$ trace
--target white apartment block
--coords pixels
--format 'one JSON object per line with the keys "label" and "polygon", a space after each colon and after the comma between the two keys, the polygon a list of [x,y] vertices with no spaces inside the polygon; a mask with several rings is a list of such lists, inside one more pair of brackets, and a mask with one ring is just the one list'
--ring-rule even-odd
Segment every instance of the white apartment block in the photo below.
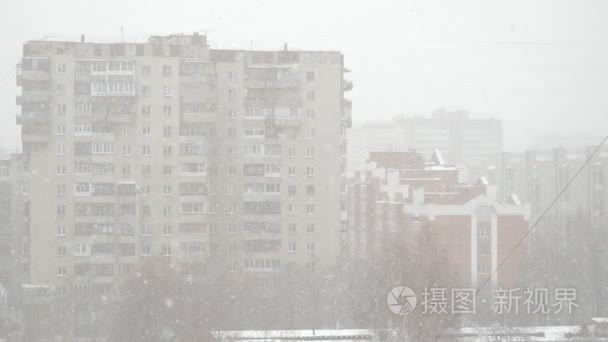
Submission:
{"label": "white apartment block", "polygon": [[350,124],[350,101],[344,99],[344,92],[352,87],[344,79],[343,55],[338,52],[214,50],[209,48],[204,35],[151,36],[147,43],[93,43],[54,41],[32,41],[25,43],[17,81],[23,90],[17,101],[23,109],[17,119],[22,128],[23,150],[29,164],[31,228],[31,283],[52,285],[59,296],[71,291],[89,291],[95,294],[112,294],[121,275],[131,274],[145,259],[168,258],[180,268],[193,270],[218,266],[234,272],[269,272],[289,267],[318,268],[329,267],[339,258],[345,214],[346,129]]}

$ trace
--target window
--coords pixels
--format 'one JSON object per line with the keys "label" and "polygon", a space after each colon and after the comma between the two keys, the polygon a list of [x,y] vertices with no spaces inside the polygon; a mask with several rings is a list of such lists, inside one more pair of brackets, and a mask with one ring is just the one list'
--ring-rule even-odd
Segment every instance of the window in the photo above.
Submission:
{"label": "window", "polygon": [[171,217],[172,215],[172,206],[170,205],[164,205],[163,208],[163,215],[166,217]]}
{"label": "window", "polygon": [[172,109],[171,105],[164,105],[163,108],[163,112],[164,116],[168,117],[172,115]]}
{"label": "window", "polygon": [[163,96],[169,97],[172,96],[172,90],[171,86],[167,86],[167,85],[163,87]]}
{"label": "window", "polygon": [[113,153],[113,143],[111,142],[93,142],[91,145],[93,154],[100,154]]}
{"label": "window", "polygon": [[170,145],[166,145],[164,146],[163,147],[163,156],[167,157],[172,155],[172,146]]}
{"label": "window", "polygon": [[170,184],[167,184],[163,185],[163,194],[166,195],[171,195],[172,193],[172,186]]}
{"label": "window", "polygon": [[75,136],[76,135],[90,135],[92,131],[92,125],[90,124],[75,124],[74,129]]}
{"label": "window", "polygon": [[489,274],[490,272],[490,266],[488,263],[480,262],[478,265],[478,272],[481,274]]}
{"label": "window", "polygon": [[57,227],[57,235],[60,236],[65,236],[67,234],[67,230],[65,225],[61,224],[60,223]]}
{"label": "window", "polygon": [[170,126],[164,126],[163,129],[163,136],[167,138],[170,138],[172,135],[172,127]]}
{"label": "window", "polygon": [[145,105],[141,107],[141,113],[143,117],[149,117],[151,113],[151,107],[147,105]]}
{"label": "window", "polygon": [[142,135],[147,136],[149,136],[151,133],[151,127],[148,125],[144,125],[146,126],[142,126]]}
{"label": "window", "polygon": [[151,66],[149,65],[143,65],[142,68],[142,75],[145,76],[150,76],[151,74]]}
{"label": "window", "polygon": [[172,169],[171,165],[163,165],[163,175],[168,176],[170,176],[172,173]]}
{"label": "window", "polygon": [[121,127],[121,135],[124,136],[128,136],[129,134],[129,128],[127,127]]}
{"label": "window", "polygon": [[61,265],[57,267],[57,276],[66,276],[67,274],[67,267],[65,265]]}
{"label": "window", "polygon": [[66,113],[66,104],[57,104],[57,115],[65,115]]}
{"label": "window", "polygon": [[142,176],[147,177],[149,177],[151,173],[151,166],[149,165],[142,165]]}
{"label": "window", "polygon": [[308,128],[307,133],[307,138],[312,139],[315,137],[315,133],[314,128]]}
{"label": "window", "polygon": [[170,225],[164,225],[163,228],[163,234],[166,235],[171,235],[172,233],[172,226]]}
{"label": "window", "polygon": [[307,176],[309,177],[313,177],[314,175],[314,167],[310,166],[308,166],[307,169]]}
{"label": "window", "polygon": [[306,80],[309,82],[315,81],[315,72],[313,71],[307,71],[306,74]]}
{"label": "window", "polygon": [[315,194],[315,185],[307,185],[306,188],[306,194],[309,196],[314,196]]}
{"label": "window", "polygon": [[57,164],[56,174],[59,175],[65,175],[66,173],[66,165],[60,164],[58,166]]}
{"label": "window", "polygon": [[295,185],[289,185],[288,188],[288,195],[292,196],[296,195],[297,191],[297,186]]}
{"label": "window", "polygon": [[288,169],[288,175],[291,176],[295,176],[296,174],[296,167],[294,166],[289,166]]}
{"label": "window", "polygon": [[123,164],[125,165],[122,165],[122,175],[123,177],[127,177],[131,175],[131,166],[127,164]]}
{"label": "window", "polygon": [[288,231],[291,233],[295,233],[297,230],[297,224],[295,223],[290,223],[288,227]]}
{"label": "window", "polygon": [[315,208],[314,204],[307,204],[306,207],[306,214],[314,214],[315,210]]}
{"label": "window", "polygon": [[151,249],[149,244],[146,244],[142,245],[141,255],[144,256],[150,256],[151,254]]}
{"label": "window", "polygon": [[66,71],[66,65],[62,63],[58,63],[60,64],[57,64],[57,72],[60,73],[65,73]]}
{"label": "window", "polygon": [[228,118],[231,119],[236,119],[236,111],[234,109],[230,108],[228,111]]}
{"label": "window", "polygon": [[65,150],[64,148],[64,144],[62,143],[58,143],[56,147],[56,154],[59,155],[64,155]]}
{"label": "window", "polygon": [[314,252],[315,248],[315,246],[314,242],[310,242],[308,243],[307,244],[307,252],[311,252],[310,253]]}
{"label": "window", "polygon": [[288,156],[291,157],[296,157],[296,148],[294,147],[289,147],[288,150]]}
{"label": "window", "polygon": [[315,153],[314,147],[308,147],[307,150],[306,154],[307,158],[311,158],[314,157]]}
{"label": "window", "polygon": [[162,256],[171,256],[172,254],[171,245],[165,244],[164,246],[163,244]]}
{"label": "window", "polygon": [[57,256],[61,256],[60,257],[68,255],[67,254],[67,247],[65,246],[58,246],[57,249]]}
{"label": "window", "polygon": [[288,252],[294,253],[295,251],[296,253],[296,242],[290,242],[288,246]]}
{"label": "window", "polygon": [[148,145],[143,145],[142,148],[142,155],[146,156],[150,156],[151,154],[151,147]]}
{"label": "window", "polygon": [[307,225],[307,227],[306,232],[309,233],[314,233],[315,229],[315,224],[313,223],[311,223]]}
{"label": "window", "polygon": [[315,99],[315,91],[313,90],[308,90],[307,95],[307,100],[310,101],[314,101]]}
{"label": "window", "polygon": [[131,150],[130,145],[126,145],[122,146],[122,152],[123,156],[130,156],[131,154]]}
{"label": "window", "polygon": [[172,67],[168,65],[164,65],[166,66],[163,66],[163,76],[166,77],[170,77],[172,74]]}
{"label": "window", "polygon": [[151,96],[151,86],[149,85],[143,85],[142,88],[142,92],[143,96],[147,96],[147,97]]}

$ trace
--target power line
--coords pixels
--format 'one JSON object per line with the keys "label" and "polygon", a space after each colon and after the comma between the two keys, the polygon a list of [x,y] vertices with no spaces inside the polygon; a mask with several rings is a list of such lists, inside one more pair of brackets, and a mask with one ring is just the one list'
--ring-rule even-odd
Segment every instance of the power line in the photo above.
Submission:
{"label": "power line", "polygon": [[[474,298],[475,300],[480,293],[502,266],[504,266],[508,260],[528,237],[541,221],[544,217],[552,208],[569,187],[576,179],[599,151],[608,139],[607,135],[589,156],[573,176],[557,195],[531,227],[526,232],[522,238],[516,243],[506,256],[491,273],[478,289],[476,290]],[[447,323],[437,336],[437,337],[441,337],[454,321],[457,315],[454,315]]]}

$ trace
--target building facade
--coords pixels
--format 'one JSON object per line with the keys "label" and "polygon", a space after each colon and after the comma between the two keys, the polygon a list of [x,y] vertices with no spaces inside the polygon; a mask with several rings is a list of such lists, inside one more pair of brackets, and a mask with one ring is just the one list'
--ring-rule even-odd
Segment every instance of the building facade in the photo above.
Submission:
{"label": "building facade", "polygon": [[21,284],[28,282],[29,258],[28,252],[29,234],[29,216],[27,198],[28,185],[23,169],[27,164],[23,159],[23,155],[14,153],[0,155],[0,337],[9,339],[19,333],[18,325],[22,313],[20,309],[22,302]]}
{"label": "building facade", "polygon": [[558,148],[550,150],[531,150],[521,153],[502,153],[500,166],[489,176],[496,181],[499,196],[504,197],[509,193],[515,192],[520,195],[522,202],[530,204],[530,223],[537,225],[530,236],[530,250],[534,263],[533,280],[543,286],[578,286],[585,314],[598,316],[608,314],[608,281],[605,267],[608,257],[602,244],[608,237],[607,217],[608,213],[608,148],[604,147],[590,146],[585,148],[573,149]]}
{"label": "building facade", "polygon": [[[404,253],[406,257],[422,256],[427,259],[437,261],[435,266],[445,268],[450,275],[450,284],[475,288],[486,280],[515,245],[525,235],[528,225],[528,208],[518,203],[515,196],[510,202],[500,203],[486,196],[488,183],[483,178],[475,184],[459,183],[458,168],[440,163],[443,158],[436,152],[432,162],[426,164],[421,155],[413,152],[387,152],[382,153],[372,153],[367,168],[349,180],[349,255],[353,263],[369,265],[386,263],[385,258],[396,258],[390,252]],[[499,272],[493,275],[491,283],[494,287],[518,284],[526,277],[527,249],[524,244],[510,259]],[[434,270],[425,270],[429,274]]]}
{"label": "building facade", "polygon": [[346,145],[345,129],[350,125],[350,101],[343,98],[349,83],[344,80],[343,56],[339,52],[214,50],[209,48],[204,35],[151,36],[147,43],[122,43],[108,44],[81,42],[32,41],[25,44],[17,80],[23,91],[18,100],[22,110],[17,119],[22,128],[23,149],[29,160],[31,227],[31,283],[52,286],[57,297],[80,292],[109,296],[116,292],[120,279],[154,257],[169,258],[182,269],[195,271],[215,266],[233,272],[267,272],[290,267],[317,268],[330,267],[339,257],[346,205],[345,155]]}
{"label": "building facade", "polygon": [[371,151],[395,151],[400,152],[415,151],[428,158],[432,155],[435,150],[439,150],[449,164],[466,167],[468,171],[462,176],[473,182],[479,177],[485,175],[487,169],[498,165],[503,145],[503,136],[502,121],[494,119],[471,118],[466,111],[452,111],[438,110],[433,113],[431,117],[401,117],[389,122],[370,123],[350,130],[349,135],[349,175],[365,165]]}

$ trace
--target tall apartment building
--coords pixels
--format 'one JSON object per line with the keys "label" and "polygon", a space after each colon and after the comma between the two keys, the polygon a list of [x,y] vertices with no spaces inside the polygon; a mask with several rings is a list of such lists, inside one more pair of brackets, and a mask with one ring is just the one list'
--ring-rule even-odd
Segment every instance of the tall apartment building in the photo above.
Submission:
{"label": "tall apartment building", "polygon": [[140,263],[153,257],[165,257],[185,269],[199,269],[209,266],[225,267],[226,272],[266,272],[288,267],[329,267],[339,258],[345,206],[346,127],[350,125],[350,102],[344,99],[344,91],[350,88],[344,77],[343,55],[338,52],[296,51],[210,50],[203,35],[150,36],[148,43],[120,43],[108,44],[60,41],[32,41],[25,43],[18,78],[23,93],[18,98],[24,153],[29,157],[31,226],[31,283],[51,285],[59,297],[75,290],[108,295],[115,291],[118,278],[135,270]]}
{"label": "tall apartment building", "polygon": [[[452,275],[446,280],[455,285],[475,288],[483,283],[524,235],[528,227],[528,207],[519,203],[515,195],[508,202],[498,202],[486,196],[488,184],[483,178],[478,182],[471,184],[459,182],[458,168],[442,163],[442,156],[437,151],[430,163],[426,163],[422,155],[414,152],[372,152],[367,167],[349,180],[348,220],[349,256],[356,265],[368,265],[383,264],[396,257],[391,251],[406,252],[409,257],[419,255],[428,260],[445,260]],[[489,285],[506,287],[523,284],[526,277],[527,250],[525,242],[492,279]],[[429,241],[428,248],[422,248],[422,241]],[[427,274],[438,270],[425,270]]]}
{"label": "tall apartment building", "polygon": [[442,154],[448,164],[460,166],[465,166],[469,173],[463,176],[470,181],[474,181],[479,177],[485,175],[488,168],[497,166],[499,162],[499,155],[502,151],[503,141],[502,121],[495,119],[471,118],[466,111],[452,111],[438,110],[433,113],[431,117],[404,117],[396,119],[391,122],[370,123],[350,130],[349,135],[349,174],[365,164],[370,151],[416,151],[429,159],[437,148]]}
{"label": "tall apartment building", "polygon": [[8,153],[10,154],[0,154],[0,338],[9,338],[18,332],[15,328],[19,320],[20,313],[19,308],[21,304],[21,285],[28,281],[28,207],[26,202],[27,182],[23,171],[24,163],[21,154]]}

